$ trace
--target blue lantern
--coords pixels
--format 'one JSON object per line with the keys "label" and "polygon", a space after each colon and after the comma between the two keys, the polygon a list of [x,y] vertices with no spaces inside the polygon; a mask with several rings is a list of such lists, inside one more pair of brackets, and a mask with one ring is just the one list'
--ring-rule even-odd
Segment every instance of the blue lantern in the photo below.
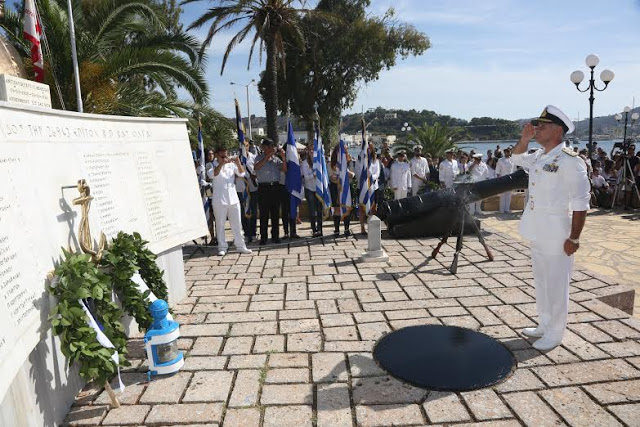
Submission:
{"label": "blue lantern", "polygon": [[145,347],[149,364],[148,378],[150,379],[152,375],[165,374],[177,372],[184,364],[184,359],[183,354],[178,348],[177,341],[180,335],[179,324],[176,322],[167,318],[169,308],[167,303],[163,300],[159,299],[151,303],[149,308],[153,321],[145,335],[144,339]]}

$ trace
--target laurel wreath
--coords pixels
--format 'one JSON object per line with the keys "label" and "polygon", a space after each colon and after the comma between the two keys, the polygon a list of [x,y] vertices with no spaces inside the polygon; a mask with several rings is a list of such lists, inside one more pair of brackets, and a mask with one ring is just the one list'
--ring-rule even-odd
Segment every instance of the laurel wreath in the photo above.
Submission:
{"label": "laurel wreath", "polygon": [[[157,256],[147,248],[148,242],[142,239],[139,233],[128,234],[121,231],[113,240],[97,265],[92,261],[90,255],[71,252],[63,249],[63,258],[54,273],[58,280],[46,289],[57,298],[57,302],[49,317],[54,334],[60,337],[61,350],[68,360],[69,366],[77,362],[81,377],[88,382],[95,381],[99,384],[104,383],[116,373],[118,366],[129,366],[126,357],[126,337],[121,319],[125,312],[135,318],[141,330],[146,330],[151,323],[152,319],[148,311],[149,303],[148,297],[151,291],[160,299],[167,299],[168,295],[167,286],[163,279],[163,273],[155,263]],[[97,340],[95,330],[88,325],[87,316],[82,307],[80,300],[88,307],[102,331],[113,344],[115,348],[111,349],[103,347]],[[150,291],[140,292],[131,277],[138,270]],[[114,292],[118,295],[122,309],[111,299]],[[119,353],[119,359],[117,363],[111,358],[115,350]]]}

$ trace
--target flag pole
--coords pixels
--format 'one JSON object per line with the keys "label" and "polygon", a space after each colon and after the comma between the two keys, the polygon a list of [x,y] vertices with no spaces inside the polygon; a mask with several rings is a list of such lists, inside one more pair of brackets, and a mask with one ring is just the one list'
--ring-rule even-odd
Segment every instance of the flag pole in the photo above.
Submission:
{"label": "flag pole", "polygon": [[75,33],[74,21],[73,16],[72,5],[71,0],[67,0],[69,20],[70,38],[72,59],[74,71],[77,102],[77,108],[78,112],[83,113],[83,107],[80,84],[78,63],[76,46]]}

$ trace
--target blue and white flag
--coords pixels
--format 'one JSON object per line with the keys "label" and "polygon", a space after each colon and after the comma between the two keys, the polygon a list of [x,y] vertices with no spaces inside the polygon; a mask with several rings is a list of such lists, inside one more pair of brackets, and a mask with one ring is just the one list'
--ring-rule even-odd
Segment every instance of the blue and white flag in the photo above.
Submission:
{"label": "blue and white flag", "polygon": [[198,141],[198,148],[200,156],[199,163],[200,168],[200,172],[199,177],[201,181],[205,180],[205,160],[204,147],[200,121],[198,121],[198,135],[197,133]]}
{"label": "blue and white flag", "polygon": [[[205,162],[204,147],[203,138],[201,130],[201,125],[199,121],[198,134],[198,147],[200,154],[200,181],[201,183],[205,181]],[[206,194],[205,187],[201,185],[201,191],[204,213],[205,211],[206,220],[207,224],[210,224],[212,209],[211,203],[211,199]]]}
{"label": "blue and white flag", "polygon": [[358,169],[355,174],[358,178],[359,200],[360,208],[368,215],[370,212],[373,199],[372,180],[370,170],[372,159],[369,153],[368,146],[366,139],[364,117],[362,120],[362,139],[361,150],[358,157]]}
{"label": "blue and white flag", "polygon": [[247,167],[247,162],[248,156],[244,142],[245,140],[245,129],[242,120],[238,101],[235,99],[236,122],[239,145],[239,154],[241,163],[245,169],[246,175],[242,179],[244,182],[244,189],[242,193],[242,197],[245,202],[244,207],[244,215],[247,219],[251,217],[250,206],[250,198],[249,183],[247,178],[249,174],[249,171]]}
{"label": "blue and white flag", "polygon": [[300,162],[297,149],[295,142],[293,130],[290,118],[288,119],[288,131],[286,147],[287,170],[285,178],[285,185],[287,190],[290,194],[290,218],[294,220],[297,216],[297,208],[303,198],[304,190],[301,171]]}
{"label": "blue and white flag", "polygon": [[314,124],[314,145],[313,168],[316,184],[316,196],[323,205],[323,210],[325,218],[331,205],[331,198],[329,188],[329,178],[323,145],[320,136],[319,126],[316,121]]}
{"label": "blue and white flag", "polygon": [[339,198],[341,214],[342,219],[344,219],[351,214],[352,206],[351,188],[350,186],[351,176],[348,169],[347,148],[345,143],[341,138],[339,145],[338,163],[339,179]]}

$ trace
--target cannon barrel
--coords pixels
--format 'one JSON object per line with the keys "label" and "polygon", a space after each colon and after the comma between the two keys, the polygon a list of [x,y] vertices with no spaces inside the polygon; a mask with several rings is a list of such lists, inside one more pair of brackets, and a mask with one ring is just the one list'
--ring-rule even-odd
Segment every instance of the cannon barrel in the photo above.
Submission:
{"label": "cannon barrel", "polygon": [[[379,215],[386,223],[389,230],[397,236],[422,235],[438,235],[438,233],[445,233],[452,221],[458,220],[457,212],[464,205],[509,191],[528,188],[528,174],[523,170],[519,170],[511,174],[498,178],[472,183],[459,184],[453,188],[439,190],[399,200],[383,202],[378,210]],[[396,227],[405,224],[407,227]]]}

